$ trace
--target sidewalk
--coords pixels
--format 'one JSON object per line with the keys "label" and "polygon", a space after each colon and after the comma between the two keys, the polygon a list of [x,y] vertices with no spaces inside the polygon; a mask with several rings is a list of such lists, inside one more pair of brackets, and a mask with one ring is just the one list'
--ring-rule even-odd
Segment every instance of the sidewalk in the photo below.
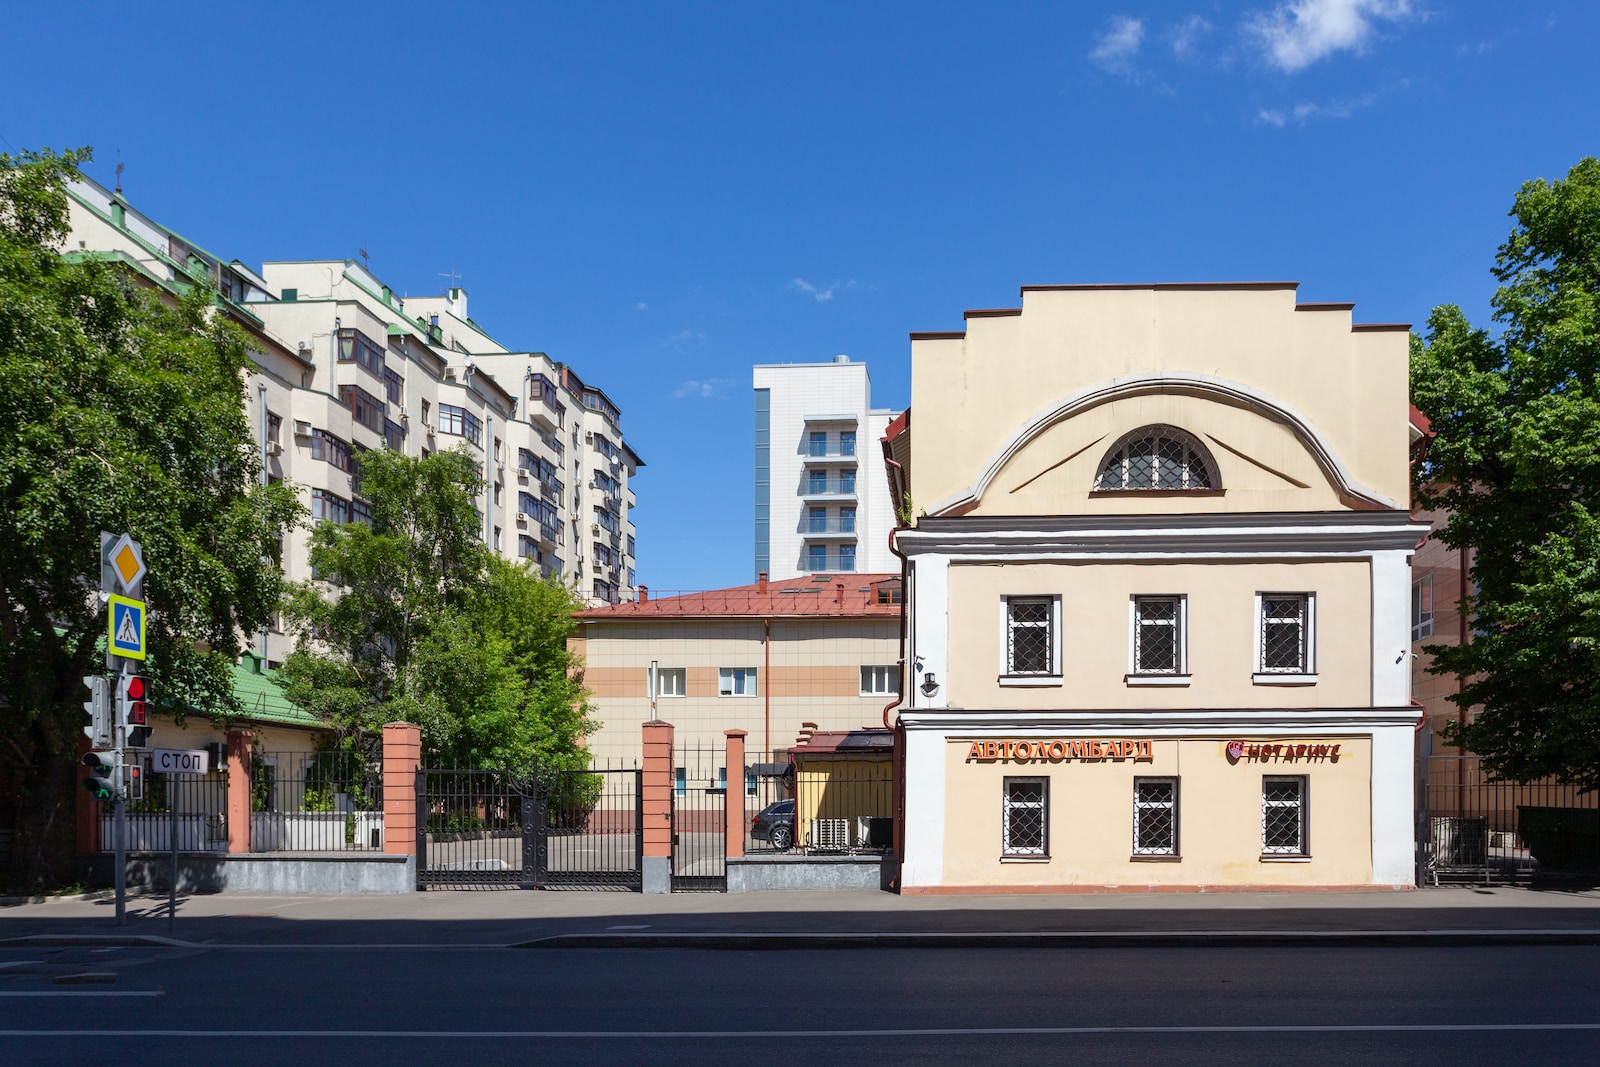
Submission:
{"label": "sidewalk", "polygon": [[126,927],[116,927],[111,898],[0,906],[0,946],[28,937],[111,943],[131,936],[213,946],[614,947],[831,947],[854,944],[979,944],[1374,943],[1600,943],[1600,890],[1540,890],[1500,887],[1444,887],[1407,892],[1168,894],[1054,896],[904,897],[878,892],[793,892],[646,896],[622,892],[449,891],[375,896],[197,896],[180,899],[175,929],[168,935],[165,896],[131,896]]}

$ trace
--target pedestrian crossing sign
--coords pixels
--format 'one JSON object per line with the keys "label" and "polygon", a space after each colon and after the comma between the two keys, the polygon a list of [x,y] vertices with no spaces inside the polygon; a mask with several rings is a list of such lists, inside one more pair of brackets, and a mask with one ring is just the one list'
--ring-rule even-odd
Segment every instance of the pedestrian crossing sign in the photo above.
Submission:
{"label": "pedestrian crossing sign", "polygon": [[142,660],[146,659],[146,609],[145,602],[112,594],[109,599],[109,648],[111,655],[129,659]]}

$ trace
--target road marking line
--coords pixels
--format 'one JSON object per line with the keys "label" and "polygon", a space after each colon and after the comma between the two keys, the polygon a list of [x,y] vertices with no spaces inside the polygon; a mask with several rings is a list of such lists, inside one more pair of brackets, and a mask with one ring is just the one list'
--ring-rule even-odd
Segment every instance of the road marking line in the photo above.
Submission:
{"label": "road marking line", "polygon": [[0,1030],[0,1037],[168,1037],[233,1039],[258,1038],[531,1039],[752,1039],[940,1037],[1208,1034],[1380,1033],[1448,1033],[1572,1031],[1600,1031],[1600,1022],[1570,1023],[1279,1025],[1218,1025],[860,1029],[810,1030],[554,1031],[289,1030],[228,1030],[156,1029]]}

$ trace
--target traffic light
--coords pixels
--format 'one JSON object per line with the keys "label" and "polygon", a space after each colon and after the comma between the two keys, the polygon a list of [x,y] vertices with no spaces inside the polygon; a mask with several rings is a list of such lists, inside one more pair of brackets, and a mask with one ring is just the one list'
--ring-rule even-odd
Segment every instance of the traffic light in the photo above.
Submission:
{"label": "traffic light", "polygon": [[83,781],[83,788],[100,801],[113,801],[118,793],[117,772],[114,752],[96,752],[85,753],[81,762],[90,769],[89,776]]}
{"label": "traffic light", "polygon": [[144,778],[142,761],[136,760],[125,765],[124,769],[128,792],[128,800],[135,803],[144,799]]}
{"label": "traffic light", "polygon": [[143,677],[136,675],[123,675],[119,677],[117,717],[118,725],[124,727],[124,747],[137,748],[147,747],[149,733],[147,699],[148,683]]}
{"label": "traffic light", "polygon": [[81,677],[91,693],[91,698],[83,703],[83,707],[91,719],[91,724],[84,727],[83,731],[93,745],[99,748],[111,747],[114,743],[109,681],[105,675],[90,675]]}

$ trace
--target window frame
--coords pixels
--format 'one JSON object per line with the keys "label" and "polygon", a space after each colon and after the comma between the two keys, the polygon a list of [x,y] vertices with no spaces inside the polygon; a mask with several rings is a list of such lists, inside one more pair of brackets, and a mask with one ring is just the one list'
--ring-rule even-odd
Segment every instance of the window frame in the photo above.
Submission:
{"label": "window frame", "polygon": [[[1414,643],[1433,636],[1435,631],[1436,609],[1436,591],[1433,572],[1419,576],[1413,581],[1411,591],[1411,641]],[[1428,606],[1425,613],[1422,608],[1422,593],[1426,586]]]}
{"label": "window frame", "polygon": [[[1262,778],[1261,795],[1261,828],[1260,832],[1261,860],[1266,862],[1303,861],[1310,859],[1309,838],[1309,775],[1263,774]],[[1267,789],[1270,784],[1293,782],[1298,785],[1298,844],[1293,850],[1280,846],[1268,846],[1266,838],[1268,808]],[[1286,806],[1280,802],[1271,802],[1272,807]]]}
{"label": "window frame", "polygon": [[[1196,435],[1170,424],[1157,423],[1139,427],[1123,435],[1105,451],[1096,467],[1089,495],[1098,496],[1153,493],[1197,495],[1219,495],[1223,493],[1219,468],[1211,452]],[[1166,486],[1159,484],[1159,466],[1162,441],[1172,441],[1184,449],[1184,459],[1181,470],[1181,481],[1187,484],[1192,469],[1191,458],[1199,460],[1201,477],[1210,484]],[[1129,446],[1145,440],[1152,440],[1156,442],[1151,454],[1151,481],[1149,485],[1132,486],[1128,484],[1130,467],[1133,461],[1128,454]],[[1103,479],[1114,460],[1119,464],[1118,485],[1102,485]]]}
{"label": "window frame", "polygon": [[[1253,685],[1310,685],[1317,683],[1316,644],[1316,594],[1310,591],[1298,592],[1257,591],[1255,598],[1254,655]],[[1265,664],[1265,643],[1269,622],[1264,609],[1266,600],[1286,600],[1299,598],[1302,602],[1301,631],[1301,663],[1298,669],[1274,668]]]}
{"label": "window frame", "polygon": [[[759,696],[759,673],[756,667],[718,667],[718,696],[732,698],[753,698]],[[748,692],[733,692],[736,677],[741,686],[748,680]]]}
{"label": "window frame", "polygon": [[862,664],[860,668],[861,696],[899,696],[900,669],[899,664]]}
{"label": "window frame", "polygon": [[[1180,778],[1175,775],[1158,775],[1154,776],[1137,776],[1133,779],[1132,842],[1131,860],[1143,862],[1176,862],[1181,860],[1181,797]],[[1155,809],[1167,806],[1171,813],[1170,847],[1163,849],[1140,846],[1140,809]],[[1173,786],[1170,804],[1145,803],[1140,800],[1140,786],[1149,783],[1169,783]]]}
{"label": "window frame", "polygon": [[[1002,778],[1000,862],[1050,862],[1050,780],[1049,776],[1029,775],[1025,776],[1006,776]],[[1011,814],[1013,807],[1029,808],[1034,805],[1013,800],[1012,792],[1013,786],[1037,783],[1041,788],[1038,805],[1040,826],[1038,846],[1016,846],[1011,839]]]}
{"label": "window frame", "polygon": [[[1003,595],[1000,599],[999,628],[999,685],[1009,687],[1027,687],[1060,686],[1063,680],[1061,629],[1062,598],[1060,594],[1043,594],[1032,593]],[[1047,672],[1020,672],[1013,669],[1012,644],[1012,604],[1025,602],[1047,602],[1049,607],[1049,617],[1046,623],[1050,662]]]}
{"label": "window frame", "polygon": [[[1128,671],[1125,677],[1126,684],[1132,686],[1187,686],[1191,680],[1187,651],[1188,618],[1187,605],[1187,594],[1150,594],[1136,593],[1129,596],[1128,635]],[[1142,647],[1140,608],[1141,602],[1170,601],[1175,604],[1173,624],[1175,628],[1175,662],[1173,670],[1146,670],[1141,668],[1139,654]]]}
{"label": "window frame", "polygon": [[[655,698],[660,699],[678,699],[687,697],[687,672],[686,667],[658,667],[656,669],[656,689]],[[664,680],[670,676],[676,679],[678,691],[674,692],[666,691],[663,684]]]}

